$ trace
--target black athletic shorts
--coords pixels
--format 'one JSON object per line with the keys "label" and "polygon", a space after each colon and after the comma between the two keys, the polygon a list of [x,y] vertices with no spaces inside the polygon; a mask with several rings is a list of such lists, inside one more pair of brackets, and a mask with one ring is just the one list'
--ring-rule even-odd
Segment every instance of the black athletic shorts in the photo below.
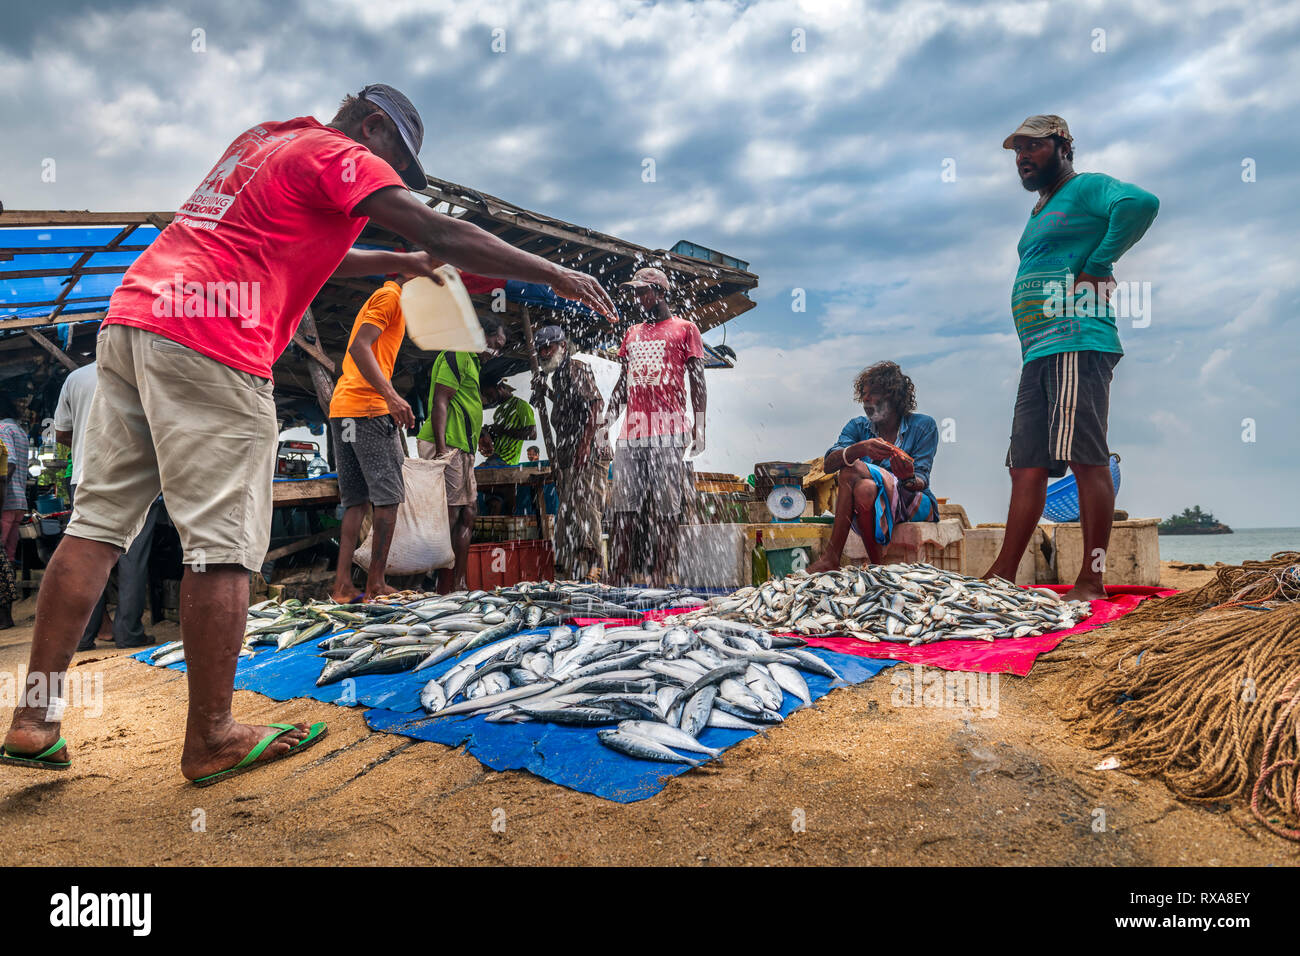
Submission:
{"label": "black athletic shorts", "polygon": [[1108,465],[1107,427],[1110,385],[1114,368],[1122,356],[1118,352],[1078,351],[1053,354],[1032,360],[1024,365],[1016,401],[1012,431],[1006,463],[1009,468],[1048,468],[1050,477],[1061,477],[1066,473],[1069,462],[1090,465]]}
{"label": "black athletic shorts", "polygon": [[402,469],[405,455],[399,428],[390,415],[371,417],[334,417],[329,420],[336,462],[341,505],[345,508],[367,503],[379,506],[400,505],[405,499]]}

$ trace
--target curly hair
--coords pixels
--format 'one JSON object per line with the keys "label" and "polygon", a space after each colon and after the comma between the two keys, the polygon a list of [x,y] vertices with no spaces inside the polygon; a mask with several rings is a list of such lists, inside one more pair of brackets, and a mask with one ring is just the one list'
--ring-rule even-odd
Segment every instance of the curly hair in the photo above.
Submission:
{"label": "curly hair", "polygon": [[912,412],[916,409],[915,386],[910,377],[904,374],[897,363],[890,361],[879,361],[862,370],[854,380],[854,401],[861,402],[865,394],[875,390],[886,396],[900,415]]}

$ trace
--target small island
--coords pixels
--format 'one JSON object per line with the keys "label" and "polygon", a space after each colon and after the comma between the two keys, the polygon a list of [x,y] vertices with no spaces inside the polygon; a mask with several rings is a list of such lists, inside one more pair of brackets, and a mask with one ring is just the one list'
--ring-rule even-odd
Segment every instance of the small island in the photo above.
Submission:
{"label": "small island", "polygon": [[1186,510],[1180,515],[1174,515],[1158,524],[1159,534],[1225,534],[1232,533],[1232,529],[1226,525],[1218,522],[1210,512],[1204,511],[1198,505]]}

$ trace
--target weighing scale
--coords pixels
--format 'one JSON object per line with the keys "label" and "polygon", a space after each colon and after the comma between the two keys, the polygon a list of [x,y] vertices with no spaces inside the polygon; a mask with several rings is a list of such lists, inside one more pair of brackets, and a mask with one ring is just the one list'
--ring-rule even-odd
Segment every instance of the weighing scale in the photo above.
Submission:
{"label": "weighing scale", "polygon": [[811,471],[809,464],[790,462],[768,462],[755,465],[755,484],[771,482],[772,488],[764,500],[774,523],[799,521],[805,510],[807,499],[802,489],[801,479]]}

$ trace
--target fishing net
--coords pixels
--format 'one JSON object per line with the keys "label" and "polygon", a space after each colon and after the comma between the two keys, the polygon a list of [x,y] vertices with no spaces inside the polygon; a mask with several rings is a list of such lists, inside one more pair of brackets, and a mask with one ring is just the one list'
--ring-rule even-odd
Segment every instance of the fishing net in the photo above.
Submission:
{"label": "fishing net", "polygon": [[1214,581],[1194,590],[1144,604],[1116,624],[1095,631],[1086,660],[1095,668],[1081,681],[1075,710],[1066,716],[1080,724],[1089,746],[1114,753],[1126,771],[1138,776],[1159,775],[1183,799],[1196,802],[1226,802],[1248,799],[1253,813],[1271,832],[1300,841],[1300,552],[1281,552],[1267,560],[1220,568]]}

